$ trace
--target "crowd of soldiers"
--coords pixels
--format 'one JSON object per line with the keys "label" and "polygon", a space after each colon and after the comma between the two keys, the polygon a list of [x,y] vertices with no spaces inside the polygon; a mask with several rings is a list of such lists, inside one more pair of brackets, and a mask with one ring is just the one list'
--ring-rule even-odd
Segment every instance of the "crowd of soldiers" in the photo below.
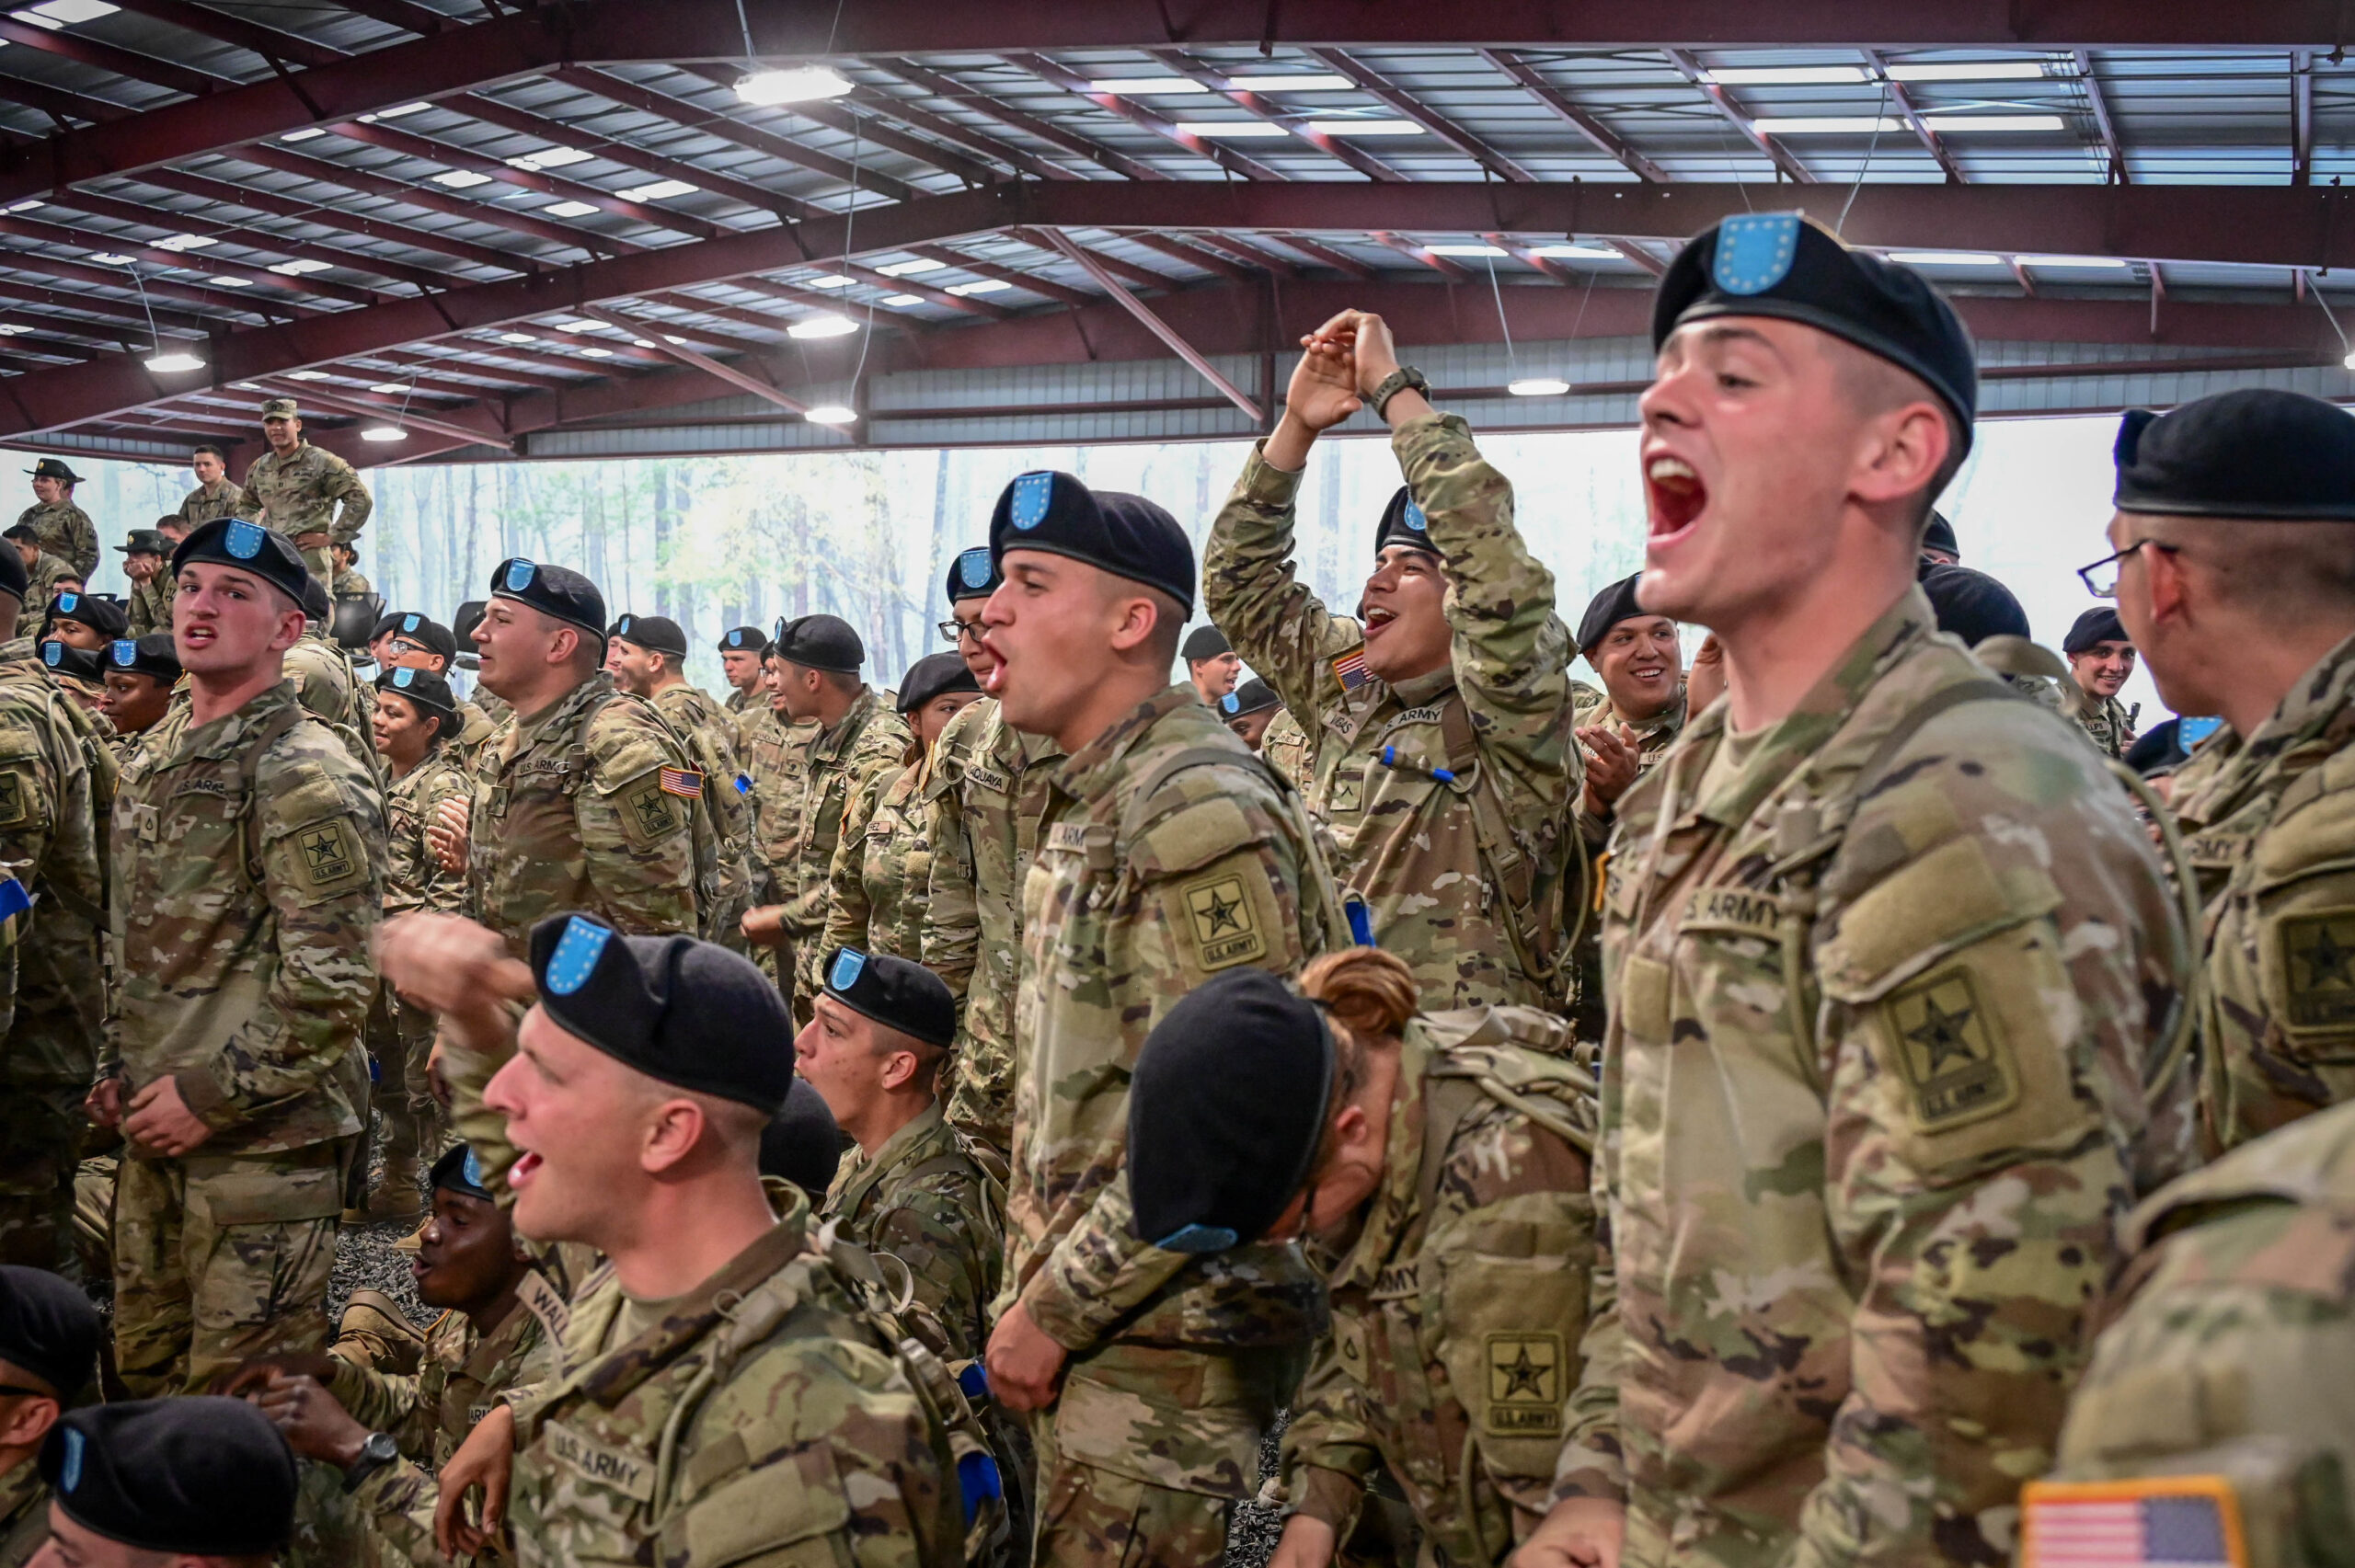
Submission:
{"label": "crowd of soldiers", "polygon": [[[945,574],[944,651],[875,686],[857,629],[825,613],[724,634],[724,701],[687,681],[688,635],[559,565],[512,558],[449,621],[397,608],[336,641],[367,496],[278,401],[243,492],[206,452],[183,512],[129,538],[130,604],[86,592],[98,543],[53,459],[0,567],[0,1564],[222,1563],[1219,1563],[1243,1501],[1278,1508],[1277,1564],[2341,1563],[2355,1535],[2355,423],[2313,398],[2243,390],[2122,422],[2107,555],[2057,657],[1931,508],[1970,445],[1978,384],[1968,335],[1921,276],[1785,213],[1729,218],[1686,246],[1658,286],[1642,429],[1646,564],[1567,622],[1499,473],[1373,315],[1347,311],[1307,336],[1284,405],[1196,552],[1167,510],[1053,471],[1022,474]],[[1298,579],[1295,505],[1315,441],[1363,409],[1387,424],[1404,481],[1373,525],[1372,571],[1346,614]],[[340,1227],[401,1220],[429,1328],[371,1291],[326,1316]],[[2141,736],[2118,694],[2141,658],[2178,718]]]}

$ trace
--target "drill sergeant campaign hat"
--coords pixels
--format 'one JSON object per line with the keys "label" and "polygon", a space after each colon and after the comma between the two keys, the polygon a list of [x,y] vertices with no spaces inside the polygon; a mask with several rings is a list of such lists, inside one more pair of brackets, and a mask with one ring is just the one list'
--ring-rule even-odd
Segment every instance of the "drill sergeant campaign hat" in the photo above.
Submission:
{"label": "drill sergeant campaign hat", "polygon": [[1235,719],[1280,706],[1280,700],[1266,681],[1254,677],[1220,699],[1220,712],[1224,718]]}
{"label": "drill sergeant campaign hat", "polygon": [[739,626],[729,630],[719,640],[716,647],[720,653],[743,652],[764,655],[770,645],[768,635],[758,628],[748,626]]}
{"label": "drill sergeant campaign hat", "polygon": [[442,735],[446,736],[453,731],[458,712],[455,695],[442,676],[420,669],[405,666],[380,670],[372,684],[377,692],[396,693],[424,710],[444,719]]}
{"label": "drill sergeant campaign hat", "polygon": [[950,652],[928,655],[910,666],[902,681],[896,709],[904,718],[942,694],[965,692],[979,692],[982,689],[960,656]]}
{"label": "drill sergeant campaign hat", "polygon": [[683,660],[688,654],[686,635],[683,628],[673,619],[659,616],[644,616],[626,612],[615,624],[613,635],[648,651],[662,653]]}
{"label": "drill sergeant campaign hat", "polygon": [[1188,617],[1193,612],[1196,573],[1193,548],[1183,529],[1166,510],[1143,497],[1120,492],[1092,490],[1074,475],[1056,471],[1036,471],[1019,475],[1002,492],[994,510],[989,536],[993,559],[1002,573],[1008,550],[1040,551],[1084,562],[1121,578],[1153,588],[1176,599]]}
{"label": "drill sergeant campaign hat", "polygon": [[167,686],[175,684],[183,673],[171,633],[150,633],[136,639],[118,638],[109,644],[105,663],[106,671],[144,674]]}
{"label": "drill sergeant campaign hat", "polygon": [[2085,652],[2104,642],[2131,643],[2114,607],[2104,605],[2086,610],[2076,619],[2064,637],[2062,647],[2063,654],[2074,655]]}
{"label": "drill sergeant campaign hat", "polygon": [[105,597],[76,590],[63,590],[52,597],[46,620],[52,624],[61,621],[73,621],[107,638],[119,637],[129,630],[129,614],[119,602]]}
{"label": "drill sergeant campaign hat", "polygon": [[862,640],[847,622],[834,615],[820,613],[779,621],[769,656],[810,670],[848,675],[859,673],[866,655]]}
{"label": "drill sergeant campaign hat", "polygon": [[1636,573],[1603,589],[1591,600],[1578,625],[1576,639],[1578,649],[1591,658],[1611,629],[1621,622],[1648,614],[1637,601],[1637,588],[1641,573]]}
{"label": "drill sergeant campaign hat", "polygon": [[2122,417],[2114,448],[2117,476],[2113,505],[2120,510],[2238,520],[2355,521],[2355,418],[2329,403],[2300,394],[2263,388],[2246,388],[2198,399],[2164,414],[2134,409]]}
{"label": "drill sergeant campaign hat", "polygon": [[563,1029],[628,1067],[675,1087],[747,1104],[773,1116],[782,1105],[794,1078],[793,1020],[775,985],[750,961],[715,944],[685,936],[624,936],[591,916],[577,913],[546,918],[531,933],[531,960],[544,1012]]}
{"label": "drill sergeant campaign hat", "polygon": [[159,529],[146,528],[129,531],[126,544],[115,547],[118,553],[126,555],[145,554],[161,557],[168,555],[172,549],[171,542]]}
{"label": "drill sergeant campaign hat", "polygon": [[587,632],[603,641],[606,635],[606,608],[601,591],[585,576],[565,567],[540,564],[524,557],[514,557],[501,563],[491,577],[489,591],[492,598],[511,600]]}
{"label": "drill sergeant campaign hat", "polygon": [[847,946],[835,949],[825,967],[824,994],[853,1012],[930,1045],[945,1048],[953,1044],[957,1024],[955,999],[944,980],[921,964],[886,955],[871,955]]}
{"label": "drill sergeant campaign hat", "polygon": [[1203,625],[1188,634],[1180,647],[1181,657],[1189,664],[1213,658],[1233,652],[1228,640],[1215,625]]}
{"label": "drill sergeant campaign hat", "polygon": [[98,1377],[98,1354],[105,1329],[97,1310],[80,1288],[48,1271],[19,1265],[0,1265],[0,1359],[45,1384],[58,1395],[62,1406],[70,1402]]}
{"label": "drill sergeant campaign hat", "polygon": [[300,554],[288,537],[243,519],[222,518],[201,524],[181,542],[171,556],[170,568],[176,578],[190,563],[202,562],[222,564],[258,576],[281,591],[295,606],[309,613],[313,580]]}
{"label": "drill sergeant campaign hat", "polygon": [[1798,212],[1743,213],[1724,219],[1685,245],[1662,277],[1656,292],[1649,333],[1655,353],[1683,324],[1721,316],[1763,316],[1792,321],[1826,332],[1918,376],[1942,400],[1956,418],[1959,458],[1972,441],[1978,384],[1975,349],[1955,311],[1918,271],[1869,252],[1850,249],[1828,230]]}
{"label": "drill sergeant campaign hat", "polygon": [[271,1420],[242,1398],[180,1396],[82,1407],[63,1415],[43,1442],[38,1467],[57,1507],[77,1525],[101,1537],[145,1551],[224,1557],[265,1556],[283,1547],[292,1532],[298,1481],[294,1457]]}
{"label": "drill sergeant campaign hat", "polygon": [[948,572],[945,590],[948,601],[953,605],[959,601],[987,597],[994,592],[1004,580],[991,548],[987,544],[964,549],[952,560]]}
{"label": "drill sergeant campaign hat", "polygon": [[62,459],[45,458],[38,461],[35,468],[25,472],[32,477],[58,479],[71,486],[80,483],[82,478]]}
{"label": "drill sergeant campaign hat", "polygon": [[1394,545],[1403,545],[1433,555],[1441,554],[1429,538],[1426,515],[1407,486],[1401,486],[1392,496],[1378,524],[1373,549],[1377,556],[1385,549]]}

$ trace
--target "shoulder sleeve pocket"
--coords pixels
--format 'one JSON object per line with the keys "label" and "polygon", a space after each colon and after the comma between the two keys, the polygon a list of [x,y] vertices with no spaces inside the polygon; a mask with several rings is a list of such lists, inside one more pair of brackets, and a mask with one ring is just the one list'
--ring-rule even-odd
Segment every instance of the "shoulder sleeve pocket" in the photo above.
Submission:
{"label": "shoulder sleeve pocket", "polygon": [[1194,802],[1143,832],[1131,853],[1137,872],[1149,878],[1175,875],[1200,868],[1269,835],[1265,825],[1232,798],[1215,797]]}
{"label": "shoulder sleeve pocket", "polygon": [[[675,1543],[666,1539],[661,1560],[692,1562],[706,1568],[723,1568],[753,1562],[797,1562],[805,1557],[787,1549],[817,1542],[849,1525],[852,1512],[842,1482],[833,1469],[828,1447],[821,1442],[787,1459],[742,1471],[701,1496],[663,1535],[677,1536],[678,1553],[668,1549]],[[833,1562],[831,1551],[821,1548],[806,1553],[810,1562]]]}

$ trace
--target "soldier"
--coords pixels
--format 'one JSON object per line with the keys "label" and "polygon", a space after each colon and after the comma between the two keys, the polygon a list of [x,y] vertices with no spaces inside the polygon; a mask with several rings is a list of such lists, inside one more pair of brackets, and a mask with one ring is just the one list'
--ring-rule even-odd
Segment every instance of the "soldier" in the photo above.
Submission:
{"label": "soldier", "polygon": [[2355,939],[2354,827],[2338,817],[2355,786],[2342,781],[2355,723],[2355,443],[2336,406],[2301,395],[2252,389],[2203,398],[2165,415],[2128,414],[2118,436],[2113,554],[2084,573],[2089,587],[2115,599],[2121,628],[2147,661],[2164,700],[2179,714],[2223,715],[2223,725],[2175,775],[2170,798],[2205,904],[2201,1119],[2211,1151],[2226,1150],[2355,1094],[2355,978],[2339,956]]}
{"label": "soldier", "polygon": [[77,710],[94,716],[101,710],[105,694],[103,682],[104,660],[98,653],[52,638],[39,644],[43,663],[51,678]]}
{"label": "soldier", "polygon": [[299,408],[293,398],[277,397],[267,400],[261,407],[262,429],[269,449],[249,466],[234,514],[259,522],[293,540],[312,575],[325,587],[334,579],[331,544],[354,542],[372,514],[373,498],[346,460],[304,441]]}
{"label": "soldier", "polygon": [[2016,697],[1933,626],[1915,573],[1931,499],[1966,455],[1977,392],[1973,347],[1955,314],[1915,271],[1842,243],[1795,213],[1731,217],[1684,246],[1660,283],[1652,312],[1657,377],[1641,402],[1649,532],[1638,602],[1717,636],[1729,689],[1621,799],[1603,909],[1609,998],[1597,1173],[1616,1288],[1600,1290],[1548,1521],[1517,1556],[1522,1568],[1598,1560],[1647,1562],[1987,1564],[2008,1551],[2019,1482],[2046,1464],[2066,1389],[2081,1365],[2077,1326],[2112,1257],[2125,1196],[2157,1185],[2188,1159],[2185,936],[2174,899],[2128,795],[2062,719]]}
{"label": "soldier", "polygon": [[[448,680],[458,656],[459,643],[452,629],[414,612],[386,614],[380,623],[371,645],[378,663],[385,668],[413,668]],[[458,726],[454,735],[446,738],[462,761],[471,770],[497,730],[498,723],[482,704],[470,698],[455,698]]]}
{"label": "soldier", "polygon": [[703,907],[701,936],[741,953],[749,949],[741,921],[752,906],[753,835],[751,780],[739,761],[737,727],[712,697],[685,680],[686,638],[683,628],[667,617],[625,614],[616,624],[607,662],[621,689],[649,702],[669,725],[688,752],[701,782],[700,806],[718,841],[718,879]]}
{"label": "soldier", "polygon": [[1191,631],[1181,645],[1180,655],[1186,665],[1189,680],[1202,702],[1215,708],[1235,688],[1243,660],[1233,652],[1228,641],[1216,625],[1205,625]]}
{"label": "soldier", "polygon": [[1280,704],[1260,738],[1259,752],[1277,772],[1304,795],[1315,786],[1315,761],[1310,739],[1291,710]]}
{"label": "soldier", "polygon": [[32,527],[41,550],[67,563],[75,578],[86,582],[96,570],[100,557],[96,525],[72,498],[80,478],[64,461],[53,458],[42,458],[31,471],[36,504],[20,513],[17,525]]}
{"label": "soldier", "polygon": [[55,1274],[29,1267],[0,1265],[0,1384],[7,1391],[0,1395],[0,1568],[22,1568],[48,1538],[48,1495],[37,1461],[44,1439],[65,1410],[80,1405],[85,1391],[95,1391],[104,1324],[83,1290]]}
{"label": "soldier", "polygon": [[[1584,860],[1571,820],[1582,768],[1572,736],[1569,633],[1556,613],[1554,581],[1516,531],[1511,483],[1480,457],[1461,418],[1437,415],[1424,396],[1421,372],[1398,366],[1387,327],[1376,317],[1350,316],[1359,326],[1353,361],[1343,327],[1312,338],[1292,379],[1284,419],[1251,456],[1212,528],[1204,561],[1203,595],[1212,618],[1315,738],[1316,779],[1308,807],[1338,842],[1335,871],[1365,928],[1360,933],[1410,964],[1427,1005],[1548,1004],[1564,991],[1562,939],[1584,910]],[[1361,622],[1331,614],[1292,571],[1294,498],[1317,437],[1368,405],[1387,423],[1407,484],[1394,494],[1378,526]]]}
{"label": "soldier", "polygon": [[[1050,735],[1024,733],[1005,721],[995,699],[986,695],[949,721],[936,747],[928,836],[934,850],[923,914],[921,957],[961,999],[960,1024],[945,1098],[948,1121],[1002,1153],[1010,1148],[1014,1093],[1014,1008],[1022,943],[1023,889],[1037,847],[1052,774],[1063,759],[1059,743]],[[988,545],[963,550],[949,565],[947,591],[952,618],[939,625],[978,682],[986,682],[1000,662],[982,639],[982,608],[1003,580]]]}
{"label": "soldier", "polygon": [[1021,475],[997,500],[990,544],[1004,580],[982,610],[987,645],[1002,662],[989,677],[1006,723],[1054,736],[1068,758],[1054,773],[1028,887],[1019,1001],[1007,1283],[986,1356],[992,1393],[1010,1409],[1039,1411],[1038,1562],[1205,1563],[1221,1558],[1231,1504],[1250,1493],[1259,1437],[1293,1388],[1320,1314],[1321,1289],[1294,1248],[1247,1245],[1210,1263],[1149,1248],[1131,1230],[1124,1175],[1128,1070],[1147,1031],[1177,1001],[1213,974],[1246,964],[1286,972],[1341,939],[1345,925],[1299,802],[1241,745],[1189,685],[1166,683],[1196,581],[1191,544],[1170,514],[1139,496],[1093,492],[1068,474]]}
{"label": "soldier", "polygon": [[1920,553],[1926,564],[1960,565],[1959,544],[1951,521],[1934,508],[1924,533]]}
{"label": "soldier", "polygon": [[337,599],[366,595],[373,592],[370,580],[357,569],[357,548],[348,541],[337,541],[330,545],[330,559],[334,569],[330,586],[330,594]]}
{"label": "soldier", "polygon": [[730,629],[717,644],[723,672],[730,692],[723,705],[731,715],[741,715],[765,706],[762,676],[768,643],[767,635],[757,628],[741,626]]}
{"label": "soldier", "polygon": [[1216,705],[1229,727],[1254,752],[1261,751],[1263,739],[1269,726],[1283,710],[1272,689],[1263,681],[1254,678],[1220,699]]}
{"label": "soldier", "polygon": [[740,717],[741,754],[753,784],[755,909],[747,912],[743,924],[748,941],[760,950],[757,960],[789,996],[793,981],[792,964],[779,915],[785,892],[778,868],[793,866],[798,859],[809,743],[818,733],[817,722],[792,720],[783,708],[787,668],[771,647],[763,661],[762,691],[764,705],[749,708]]}
{"label": "soldier", "polygon": [[72,647],[96,653],[103,650],[113,641],[129,635],[128,616],[122,605],[112,598],[70,590],[57,594],[51,602],[40,633],[40,641],[59,640]]}
{"label": "soldier", "polygon": [[855,947],[873,955],[919,960],[934,853],[930,800],[941,735],[960,711],[982,699],[981,688],[963,660],[951,652],[917,659],[902,681],[896,708],[913,733],[897,771],[878,773],[846,809],[830,876],[831,892],[823,941],[826,949]]}
{"label": "soldier", "polygon": [[[226,477],[228,455],[221,446],[202,442],[191,450],[190,469],[199,484],[185,497],[174,518],[183,539],[187,532],[215,519],[240,515],[245,495],[244,488]],[[168,532],[173,525],[159,520],[157,529]]]}
{"label": "soldier", "polygon": [[158,529],[136,529],[128,533],[126,544],[116,547],[123,556],[123,573],[132,586],[128,606],[129,635],[134,637],[170,631],[170,612],[174,585],[166,563],[173,545]]}
{"label": "soldier", "polygon": [[219,520],[198,528],[177,552],[176,642],[190,691],[125,766],[112,825],[111,922],[120,979],[88,1109],[101,1127],[121,1127],[129,1144],[117,1189],[114,1228],[116,1362],[134,1395],[194,1390],[251,1354],[322,1346],[327,1324],[322,1310],[368,1085],[362,1031],[376,987],[369,955],[383,900],[384,804],[373,780],[328,729],[301,707],[282,665],[302,634],[305,570],[291,543],[248,521]]}
{"label": "soldier", "polygon": [[101,709],[115,732],[109,739],[119,762],[127,760],[141,738],[165,717],[182,673],[170,632],[116,640],[109,648],[104,681],[107,693]]}
{"label": "soldier", "polygon": [[27,627],[39,627],[53,597],[63,589],[80,589],[83,580],[67,560],[42,550],[39,531],[30,523],[21,522],[6,531],[5,536],[15,544],[17,555],[28,576],[24,617]]}
{"label": "soldier", "polygon": [[1568,1060],[1568,1026],[1536,1010],[1498,1007],[1420,1015],[1409,969],[1395,956],[1358,947],[1313,961],[1296,995],[1273,976],[1245,969],[1219,976],[1172,1009],[1144,1044],[1131,1093],[1129,1182],[1138,1238],[1215,1253],[1241,1240],[1314,1234],[1331,1242],[1333,1316],[1283,1438],[1280,1473],[1289,1514],[1274,1562],[1281,1568],[1325,1568],[1384,1471],[1403,1489],[1424,1542],[1423,1562],[1496,1564],[1545,1512],[1597,1253],[1588,1180],[1595,1116],[1593,1079]]}
{"label": "soldier", "polygon": [[[628,937],[582,914],[548,918],[533,932],[528,968],[481,927],[444,917],[411,916],[387,935],[385,972],[482,1056],[507,1059],[485,1098],[512,1149],[513,1223],[534,1240],[578,1242],[603,1253],[610,1265],[571,1300],[559,1380],[491,1408],[442,1470],[437,1532],[445,1555],[480,1550],[511,1513],[515,1556],[522,1566],[605,1561],[681,1562],[786,1561],[955,1562],[962,1541],[955,1470],[936,1399],[955,1387],[936,1359],[900,1353],[861,1308],[797,1193],[775,1214],[756,1166],[762,1133],[785,1101],[793,1075],[784,1001],[746,959],[690,937]],[[479,1525],[465,1519],[466,1495],[479,1484],[486,1501]],[[518,1029],[510,1007],[537,991]]]}
{"label": "soldier", "polygon": [[50,1491],[48,1543],[30,1561],[40,1568],[138,1568],[155,1562],[180,1568],[269,1568],[293,1534],[298,1483],[294,1459],[269,1419],[243,1401],[221,1397],[133,1401],[85,1407],[64,1414],[43,1441],[40,1472]]}
{"label": "soldier", "polygon": [[822,988],[822,947],[831,894],[830,876],[850,802],[868,789],[879,775],[897,766],[911,738],[907,727],[859,677],[865,647],[854,629],[837,617],[819,613],[779,624],[771,652],[781,711],[788,721],[817,726],[805,749],[798,799],[783,803],[796,828],[788,860],[770,859],[766,868],[775,903],[747,914],[746,931],[789,943],[794,953],[793,1005],[797,1025],[809,1022],[811,1000]]}
{"label": "soldier", "polygon": [[2131,710],[2118,701],[2118,693],[2135,669],[2136,653],[2114,607],[2104,605],[2084,612],[2073,624],[2062,646],[2072,679],[2062,689],[2066,701],[2062,711],[2081,727],[2106,756],[2121,759],[2136,739],[2135,725],[2140,704]]}

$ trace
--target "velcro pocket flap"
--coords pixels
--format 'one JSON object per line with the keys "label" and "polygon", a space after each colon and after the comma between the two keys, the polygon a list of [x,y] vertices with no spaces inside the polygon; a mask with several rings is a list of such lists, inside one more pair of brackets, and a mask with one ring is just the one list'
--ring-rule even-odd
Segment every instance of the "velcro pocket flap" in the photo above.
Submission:
{"label": "velcro pocket flap", "polygon": [[665,1527],[661,1561],[695,1562],[707,1568],[718,1568],[844,1528],[852,1517],[848,1498],[828,1459],[830,1448],[821,1443],[788,1459],[741,1472],[695,1502],[679,1519]]}
{"label": "velcro pocket flap", "polygon": [[1846,1002],[1868,1001],[1949,954],[1999,932],[2049,913],[2062,904],[2061,891],[2043,870],[2024,862],[1997,870],[1977,837],[1951,839],[1877,883],[1841,911],[1836,928],[1819,941],[1816,969],[1825,994]]}
{"label": "velcro pocket flap", "polygon": [[1192,804],[1143,833],[1131,853],[1138,873],[1148,877],[1182,873],[1204,866],[1267,835],[1261,824],[1239,804],[1229,798],[1214,798]]}

